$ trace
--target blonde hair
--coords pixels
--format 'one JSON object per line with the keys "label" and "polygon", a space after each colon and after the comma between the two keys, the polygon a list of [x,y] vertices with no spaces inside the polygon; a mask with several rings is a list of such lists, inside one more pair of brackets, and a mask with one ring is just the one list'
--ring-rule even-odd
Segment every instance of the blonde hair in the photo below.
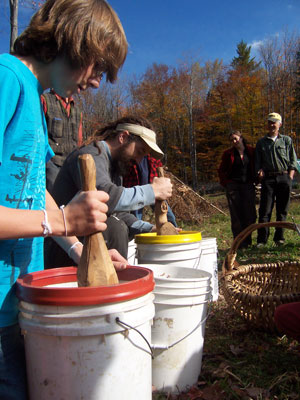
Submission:
{"label": "blonde hair", "polygon": [[118,70],[123,64],[127,54],[128,45],[122,25],[116,13],[105,0],[47,0],[44,4],[34,15],[25,31],[16,39],[14,46],[14,54],[22,56],[33,56],[38,60],[48,64],[59,56],[66,58],[72,68],[84,68],[93,63],[103,66],[103,70],[107,75],[107,80],[111,82],[116,81]]}

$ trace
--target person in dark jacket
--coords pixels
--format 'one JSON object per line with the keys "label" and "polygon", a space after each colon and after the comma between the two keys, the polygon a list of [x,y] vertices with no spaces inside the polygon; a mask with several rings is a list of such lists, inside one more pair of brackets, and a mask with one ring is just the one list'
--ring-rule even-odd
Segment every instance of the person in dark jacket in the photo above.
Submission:
{"label": "person in dark jacket", "polygon": [[[256,219],[254,175],[254,148],[247,144],[240,131],[234,131],[228,136],[233,145],[223,153],[221,163],[218,169],[220,184],[225,187],[231,218],[231,227],[234,238],[249,225],[255,223]],[[252,242],[250,234],[239,247],[248,247]]]}

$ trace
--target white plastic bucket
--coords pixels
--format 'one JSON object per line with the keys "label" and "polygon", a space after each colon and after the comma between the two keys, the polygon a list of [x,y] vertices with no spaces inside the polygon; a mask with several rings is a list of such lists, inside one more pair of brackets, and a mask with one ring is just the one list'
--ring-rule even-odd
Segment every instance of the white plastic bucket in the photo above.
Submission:
{"label": "white plastic bucket", "polygon": [[26,275],[18,281],[18,295],[20,299],[20,324],[24,334],[30,400],[66,399],[79,400],[100,400],[131,399],[136,400],[152,398],[151,368],[151,324],[154,313],[153,295],[152,291],[154,284],[152,272],[144,268],[132,267],[119,273],[120,285],[88,288],[78,288],[76,280],[76,268],[59,268]]}
{"label": "white plastic bucket", "polygon": [[134,239],[128,243],[128,253],[127,258],[129,265],[136,265],[136,244]]}
{"label": "white plastic bucket", "polygon": [[174,266],[164,265],[161,266],[157,264],[150,264],[149,268],[153,270],[155,275],[155,291],[159,285],[159,287],[169,287],[182,289],[187,288],[187,289],[192,288],[206,287],[209,282],[206,274],[203,275],[199,273],[197,269],[192,269],[187,273],[183,267],[179,267],[175,269]]}
{"label": "white plastic bucket", "polygon": [[[153,270],[155,281],[154,296],[155,312],[154,323],[152,327],[152,346],[154,350],[154,358],[152,364],[152,383],[156,389],[171,392],[177,392],[195,384],[201,371],[202,357],[207,309],[211,296],[211,290],[210,283],[211,275],[205,271],[160,265],[146,265]],[[194,287],[185,287],[186,284],[190,285],[194,280]],[[165,275],[161,272],[166,268]],[[170,283],[168,287],[166,280]]]}
{"label": "white plastic bucket", "polygon": [[184,231],[179,235],[158,236],[154,233],[136,235],[135,240],[137,244],[137,265],[148,264],[156,264],[188,268],[199,269],[209,272],[212,276],[211,284],[212,288],[212,297],[215,302],[218,298],[219,294],[218,283],[217,243],[216,238],[202,238],[200,232],[192,232]]}
{"label": "white plastic bucket", "polygon": [[140,234],[135,236],[135,241],[137,245],[137,265],[144,264],[156,264],[192,268],[196,268],[199,263],[199,244],[201,240],[201,232],[193,232],[183,231],[176,235],[164,235],[160,236],[155,233]]}
{"label": "white plastic bucket", "polygon": [[219,296],[218,273],[217,247],[217,242],[216,238],[202,238],[200,245],[200,254],[199,263],[197,269],[203,270],[211,273],[212,277],[211,285],[212,287],[212,295],[213,301],[217,301]]}

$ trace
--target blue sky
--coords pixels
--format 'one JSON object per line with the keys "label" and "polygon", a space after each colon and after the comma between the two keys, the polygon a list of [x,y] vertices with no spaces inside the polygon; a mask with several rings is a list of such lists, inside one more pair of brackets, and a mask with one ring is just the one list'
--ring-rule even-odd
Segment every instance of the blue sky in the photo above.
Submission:
{"label": "blue sky", "polygon": [[[300,33],[300,0],[205,0],[110,0],[109,2],[119,15],[125,30],[130,46],[128,57],[123,68],[122,75],[128,75],[135,74],[139,76],[154,62],[175,66],[188,56],[198,60],[202,63],[209,60],[223,59],[225,63],[230,62],[236,54],[237,43],[243,40],[252,46],[254,55],[257,44],[269,38],[282,35],[284,31]],[[9,51],[9,0],[0,0],[1,11],[0,20],[0,52]],[[25,27],[28,20],[33,11],[20,5],[20,32]]]}

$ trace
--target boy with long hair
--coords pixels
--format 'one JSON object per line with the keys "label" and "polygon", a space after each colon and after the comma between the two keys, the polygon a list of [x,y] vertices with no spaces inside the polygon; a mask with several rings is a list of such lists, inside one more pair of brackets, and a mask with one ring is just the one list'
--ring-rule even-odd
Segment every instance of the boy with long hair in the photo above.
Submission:
{"label": "boy with long hair", "polygon": [[79,193],[66,207],[58,208],[52,197],[45,190],[45,164],[54,155],[47,141],[47,130],[40,99],[42,92],[48,88],[52,88],[60,95],[66,97],[90,88],[98,88],[104,73],[110,82],[115,81],[119,69],[125,61],[127,50],[127,41],[120,21],[113,9],[103,0],[47,0],[37,13],[33,16],[28,26],[15,42],[13,55],[6,54],[0,55],[0,104],[0,258],[0,398],[22,400],[27,398],[25,366],[23,345],[17,320],[17,299],[15,293],[15,282],[19,275],[43,269],[43,237],[55,236],[65,250],[73,249],[72,259],[79,260],[82,246],[73,246],[76,242],[74,235],[83,236],[106,229],[107,194],[99,191]]}

